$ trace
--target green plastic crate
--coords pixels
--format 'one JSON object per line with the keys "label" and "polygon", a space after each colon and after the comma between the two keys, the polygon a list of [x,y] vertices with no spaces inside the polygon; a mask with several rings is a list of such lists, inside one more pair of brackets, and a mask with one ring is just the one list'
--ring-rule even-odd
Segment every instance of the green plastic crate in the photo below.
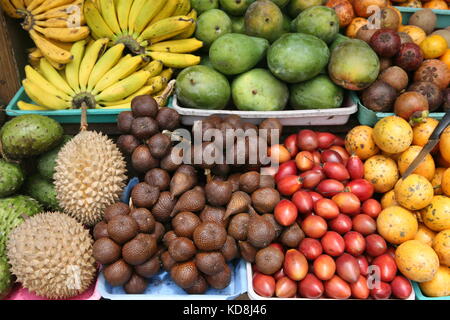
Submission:
{"label": "green plastic crate", "polygon": [[[436,28],[445,28],[449,26],[450,26],[450,10],[444,10],[432,9],[432,10],[437,16],[437,21]],[[420,8],[413,8],[397,6],[394,8],[397,8],[402,14],[403,21],[403,25],[407,25],[409,21],[410,16],[414,13],[422,9]]]}
{"label": "green plastic crate", "polygon": [[[81,109],[51,110],[53,111],[33,111],[19,110],[16,103],[21,100],[32,104],[32,102],[25,92],[23,87],[21,87],[6,108],[6,114],[9,116],[14,117],[26,114],[37,114],[47,116],[61,123],[80,123],[81,113]],[[130,110],[128,109],[87,109],[87,123],[116,123],[118,114],[123,111]]]}
{"label": "green plastic crate", "polygon": [[418,283],[416,282],[412,282],[413,284],[413,288],[415,292],[415,296],[417,300],[450,300],[450,296],[436,297],[429,297],[424,295],[421,290]]}

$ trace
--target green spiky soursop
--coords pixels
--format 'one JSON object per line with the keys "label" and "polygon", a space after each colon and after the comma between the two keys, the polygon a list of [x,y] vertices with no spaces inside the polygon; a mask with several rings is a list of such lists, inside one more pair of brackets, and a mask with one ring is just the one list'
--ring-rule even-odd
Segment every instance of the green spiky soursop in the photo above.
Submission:
{"label": "green spiky soursop", "polygon": [[39,156],[37,163],[37,169],[40,175],[45,178],[49,180],[53,180],[53,175],[55,171],[56,161],[57,156],[60,150],[73,136],[64,135],[61,143],[55,148]]}
{"label": "green spiky soursop", "polygon": [[24,115],[15,118],[7,122],[2,128],[0,132],[0,137],[4,154],[8,157],[15,159],[25,158],[38,155],[51,149],[60,143],[63,135],[63,129],[61,125],[51,118],[40,115]]}
{"label": "green spiky soursop", "polygon": [[25,192],[30,196],[38,201],[47,209],[51,211],[61,211],[56,196],[56,192],[53,183],[38,174],[36,174],[29,177],[25,183]]}
{"label": "green spiky soursop", "polygon": [[24,173],[20,165],[8,162],[0,158],[0,197],[5,197],[13,194],[20,188],[23,183],[24,179]]}
{"label": "green spiky soursop", "polygon": [[7,296],[11,290],[13,283],[11,274],[9,270],[9,265],[5,257],[0,257],[0,300],[1,300]]}
{"label": "green spiky soursop", "polygon": [[28,196],[21,195],[17,195],[11,197],[0,199],[0,257],[4,255],[6,243],[9,232],[22,222],[23,222],[23,215],[27,216],[31,216],[38,213],[43,211],[41,204],[36,200]]}

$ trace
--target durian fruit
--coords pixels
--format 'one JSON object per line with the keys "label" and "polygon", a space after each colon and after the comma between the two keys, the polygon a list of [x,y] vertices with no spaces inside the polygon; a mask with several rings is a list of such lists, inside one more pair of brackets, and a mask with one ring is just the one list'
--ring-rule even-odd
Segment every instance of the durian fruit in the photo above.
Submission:
{"label": "durian fruit", "polygon": [[52,299],[59,299],[73,297],[85,291],[95,278],[96,271],[95,260],[92,255],[93,247],[93,241],[87,229],[74,219],[65,214],[58,212],[44,212],[27,219],[11,232],[7,244],[7,256],[11,267],[10,269],[22,286],[40,296]]}
{"label": "durian fruit", "polygon": [[55,167],[54,182],[58,201],[63,211],[76,219],[84,225],[92,226],[99,222],[103,219],[103,212],[106,207],[118,201],[125,186],[126,174],[126,164],[122,155],[115,143],[104,135],[94,131],[87,131],[83,130],[71,140],[65,144],[58,154]]}

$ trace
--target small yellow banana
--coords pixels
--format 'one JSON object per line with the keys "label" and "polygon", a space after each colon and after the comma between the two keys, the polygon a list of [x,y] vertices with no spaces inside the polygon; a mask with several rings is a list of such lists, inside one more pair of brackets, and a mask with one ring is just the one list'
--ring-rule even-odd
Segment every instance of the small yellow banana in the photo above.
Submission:
{"label": "small yellow banana", "polygon": [[89,78],[87,87],[87,91],[91,91],[98,82],[113,66],[117,64],[121,57],[124,49],[126,45],[119,43],[106,51],[100,58],[96,63],[91,73]]}
{"label": "small yellow banana", "polygon": [[30,30],[30,35],[33,40],[38,48],[42,51],[43,55],[57,63],[64,64],[68,63],[74,58],[70,52],[63,49],[55,45],[34,30]]}
{"label": "small yellow banana", "polygon": [[23,10],[24,8],[25,10],[25,5],[23,0],[11,0],[12,5],[17,9]]}
{"label": "small yellow banana", "polygon": [[144,30],[140,37],[141,38],[147,40],[151,39],[154,43],[154,38],[158,38],[160,42],[161,41],[171,37],[185,30],[193,24],[194,20],[186,16],[174,16],[159,21],[151,25]]}
{"label": "small yellow banana", "polygon": [[21,15],[17,13],[15,6],[8,0],[0,0],[0,6],[5,13],[9,16],[13,18],[18,19],[22,17]]}
{"label": "small yellow banana", "polygon": [[149,72],[144,70],[141,70],[120,81],[117,83],[106,89],[96,96],[96,101],[114,101],[121,100],[128,96],[132,94],[144,86],[147,80],[148,80]]}
{"label": "small yellow banana", "polygon": [[139,34],[145,29],[153,17],[155,17],[158,12],[160,12],[163,7],[166,3],[166,0],[154,0],[152,1],[146,1],[140,11],[138,15],[135,19],[133,31]]}
{"label": "small yellow banana", "polygon": [[[129,34],[133,34],[136,20],[138,16],[143,13],[141,11],[144,5],[147,0],[134,0],[129,13],[128,22],[128,30]],[[148,2],[152,2],[154,1],[150,1]]]}
{"label": "small yellow banana", "polygon": [[44,77],[54,86],[63,92],[70,96],[74,96],[74,92],[73,90],[68,84],[66,81],[60,74],[50,63],[46,58],[41,58],[39,66],[40,66],[40,70]]}
{"label": "small yellow banana", "polygon": [[58,110],[70,108],[71,103],[62,99],[45,91],[43,87],[39,86],[35,83],[25,78],[22,82],[27,95],[40,105],[48,107],[50,109]]}
{"label": "small yellow banana", "polygon": [[172,77],[174,70],[172,68],[168,68],[164,70],[163,70],[160,75],[162,77],[163,81],[163,86],[164,86],[169,82]]}
{"label": "small yellow banana", "polygon": [[164,84],[162,76],[159,75],[148,79],[146,83],[146,86],[150,86],[154,88],[153,89],[152,92],[155,93],[163,89]]}
{"label": "small yellow banana", "polygon": [[65,71],[66,80],[70,86],[76,93],[80,92],[79,81],[79,72],[80,64],[84,54],[86,41],[82,40],[75,43],[72,47],[71,52],[74,58],[71,62],[67,64]]}
{"label": "small yellow banana", "polygon": [[71,100],[70,96],[57,88],[48,81],[37,71],[30,66],[28,64],[25,68],[25,72],[27,80],[34,83],[45,91],[52,95],[54,95],[60,99],[69,101]]}
{"label": "small yellow banana", "polygon": [[34,48],[32,49],[31,49],[28,55],[29,58],[32,59],[39,59],[43,57],[42,51],[38,48]]}
{"label": "small yellow banana", "polygon": [[180,53],[186,53],[193,52],[201,48],[204,42],[198,40],[194,38],[189,39],[171,40],[157,43],[150,46],[147,49],[151,51],[163,52]]}
{"label": "small yellow banana", "polygon": [[131,102],[127,102],[129,103],[119,104],[121,105],[107,106],[102,107],[100,106],[96,107],[96,109],[130,109],[131,107]]}
{"label": "small yellow banana", "polygon": [[18,101],[17,105],[19,110],[30,111],[40,111],[51,110],[46,107],[33,104],[27,103],[23,101]]}
{"label": "small yellow banana", "polygon": [[45,20],[41,21],[39,20],[35,21],[35,24],[38,26],[46,28],[68,28],[68,22],[67,17],[61,17],[57,18],[52,18]]}
{"label": "small yellow banana", "polygon": [[196,65],[200,63],[200,57],[195,55],[187,54],[170,53],[164,52],[148,52],[152,59],[158,60],[162,61],[165,66],[173,68],[185,68],[191,66]]}
{"label": "small yellow banana", "polygon": [[53,67],[54,68],[57,70],[61,71],[65,69],[66,64],[61,64],[49,59],[47,56],[46,58]]}
{"label": "small yellow banana", "polygon": [[34,15],[41,14],[39,13],[45,12],[54,8],[55,8],[66,5],[73,2],[73,0],[45,0],[40,6],[35,9],[31,10],[31,14]]}
{"label": "small yellow banana", "polygon": [[109,38],[103,38],[95,41],[92,45],[87,48],[83,58],[80,64],[79,73],[79,83],[81,92],[86,90],[90,75],[96,63],[99,56],[101,56],[109,41]]}
{"label": "small yellow banana", "polygon": [[43,3],[46,0],[32,0],[30,4],[27,6],[27,10],[30,12],[32,11]]}
{"label": "small yellow banana", "polygon": [[81,10],[82,3],[81,1],[77,1],[73,3],[72,3],[52,9],[44,12],[40,14],[34,16],[35,21],[36,20],[44,20],[54,18],[66,17],[72,15],[78,14],[82,14],[82,12],[75,12],[79,9],[75,8],[77,7],[81,8],[78,10]]}
{"label": "small yellow banana", "polygon": [[88,25],[91,29],[95,36],[99,38],[105,38],[114,39],[114,34],[106,23],[92,0],[86,0],[84,4],[84,15],[86,19]]}
{"label": "small yellow banana", "polygon": [[191,5],[190,0],[183,0],[179,1],[175,10],[173,14],[171,15],[175,16],[180,15],[184,15],[188,14],[191,8]]}
{"label": "small yellow banana", "polygon": [[44,28],[34,25],[34,29],[42,34],[47,38],[63,42],[75,42],[86,38],[89,34],[90,30],[87,26],[71,28]]}
{"label": "small yellow banana", "polygon": [[117,0],[117,6],[116,4],[117,12],[117,16],[120,28],[124,34],[127,31],[128,27],[128,22],[129,14],[131,7],[133,3],[133,0]]}
{"label": "small yellow banana", "polygon": [[165,5],[153,19],[151,20],[150,25],[155,23],[166,18],[173,16],[173,14],[175,11],[180,0],[167,0],[166,4]]}
{"label": "small yellow banana", "polygon": [[150,85],[146,85],[137,91],[133,94],[124,99],[119,101],[107,102],[102,102],[102,105],[107,106],[113,106],[122,105],[128,103],[130,103],[133,99],[133,98],[137,96],[144,95],[152,94],[154,91],[154,87]]}
{"label": "small yellow banana", "polygon": [[116,13],[116,9],[115,7],[114,0],[101,0],[99,1],[102,15],[106,23],[114,33],[118,34],[121,32]]}
{"label": "small yellow banana", "polygon": [[[186,39],[192,37],[193,33],[194,34],[196,27],[196,23],[194,23],[184,31],[175,36],[173,39]],[[186,16],[196,21],[197,19],[197,13],[195,9],[190,10],[192,11]]]}
{"label": "small yellow banana", "polygon": [[163,68],[163,64],[161,61],[157,60],[152,60],[148,65],[143,68],[144,70],[149,71],[150,75],[151,78],[160,74]]}

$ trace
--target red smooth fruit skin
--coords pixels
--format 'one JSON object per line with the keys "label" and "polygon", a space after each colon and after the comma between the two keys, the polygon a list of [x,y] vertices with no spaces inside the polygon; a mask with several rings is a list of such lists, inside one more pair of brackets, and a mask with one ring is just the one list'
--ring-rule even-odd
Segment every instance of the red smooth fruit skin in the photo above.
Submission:
{"label": "red smooth fruit skin", "polygon": [[298,249],[308,260],[315,260],[316,258],[322,254],[323,250],[322,246],[319,240],[311,238],[304,238],[300,243]]}
{"label": "red smooth fruit skin", "polygon": [[330,198],[339,193],[343,191],[344,191],[344,185],[340,182],[336,180],[332,179],[324,179],[326,180],[322,180],[316,188],[316,191],[325,197]]}
{"label": "red smooth fruit skin", "polygon": [[345,214],[354,215],[360,212],[361,204],[361,203],[358,197],[354,194],[350,192],[342,192],[333,196],[332,199],[337,205],[340,211],[341,212]]}
{"label": "red smooth fruit skin", "polygon": [[300,189],[302,185],[300,177],[295,175],[288,175],[284,177],[277,183],[277,188],[278,190],[282,195],[289,196],[291,195]]}
{"label": "red smooth fruit skin", "polygon": [[347,169],[352,180],[361,179],[364,177],[364,165],[360,158],[356,155],[352,155],[348,160],[346,166]]}
{"label": "red smooth fruit skin", "polygon": [[[380,235],[376,234],[371,234],[365,238],[366,242],[366,253],[373,257],[375,257],[379,256],[383,254],[387,251],[387,246],[386,242]],[[368,262],[371,263],[371,261]]]}
{"label": "red smooth fruit skin", "polygon": [[337,152],[341,157],[343,161],[342,163],[346,166],[347,164],[347,162],[350,156],[346,149],[342,146],[338,146],[334,145],[335,146],[332,146],[328,149]]}
{"label": "red smooth fruit skin", "polygon": [[374,288],[370,290],[370,293],[371,297],[377,300],[384,299],[389,299],[389,298],[391,295],[391,287],[388,283],[384,282],[380,282],[379,285]]}
{"label": "red smooth fruit skin", "polygon": [[346,252],[354,256],[359,256],[363,254],[366,248],[366,243],[365,239],[361,233],[354,231],[350,231],[344,235],[345,249]]}
{"label": "red smooth fruit skin", "polygon": [[333,150],[329,149],[328,149],[321,152],[321,161],[322,163],[331,162],[335,162],[343,164],[344,162],[342,158],[339,153]]}
{"label": "red smooth fruit skin", "polygon": [[349,284],[338,276],[336,275],[335,275],[329,280],[324,283],[325,293],[328,297],[336,299],[348,299],[351,295],[351,289]]}
{"label": "red smooth fruit skin", "polygon": [[345,141],[342,137],[338,136],[337,136],[333,144],[335,146],[343,146],[341,147],[345,146]]}
{"label": "red smooth fruit skin", "polygon": [[346,186],[347,191],[349,191],[353,193],[358,197],[360,201],[364,201],[371,198],[374,192],[374,188],[372,184],[368,181],[364,179],[357,179],[349,182]]}
{"label": "red smooth fruit skin", "polygon": [[352,218],[353,228],[353,230],[358,232],[365,236],[367,236],[376,232],[376,223],[374,219],[369,216],[365,214],[359,214]]}
{"label": "red smooth fruit skin", "polygon": [[318,170],[319,169],[311,169],[300,174],[300,178],[302,179],[302,185],[304,189],[314,189],[322,180],[326,178],[324,173],[322,169]]}
{"label": "red smooth fruit skin", "polygon": [[295,157],[296,164],[298,169],[303,172],[312,169],[314,166],[314,158],[311,152],[307,151],[300,151]]}
{"label": "red smooth fruit skin", "polygon": [[314,191],[309,191],[309,193],[313,201],[313,204],[319,200],[323,198],[324,197],[320,194]]}
{"label": "red smooth fruit skin", "polygon": [[318,144],[318,148],[321,149],[327,149],[333,145],[337,137],[334,134],[326,132],[317,132]]}
{"label": "red smooth fruit skin", "polygon": [[366,257],[361,255],[362,256],[357,256],[356,259],[358,263],[360,270],[360,274],[364,276],[367,276],[368,274],[368,270],[369,264]]}
{"label": "red smooth fruit skin", "polygon": [[340,181],[344,181],[350,179],[350,175],[348,171],[345,166],[341,163],[335,162],[326,162],[323,166],[323,170],[326,176],[330,179],[334,179]]}
{"label": "red smooth fruit skin", "polygon": [[269,246],[276,248],[281,251],[284,255],[284,251],[285,251],[283,247],[280,243],[271,243]]}
{"label": "red smooth fruit skin", "polygon": [[289,226],[293,224],[296,220],[298,215],[298,211],[296,205],[295,207],[294,203],[289,200],[285,199],[283,199],[275,206],[274,213],[275,220],[281,225],[284,226]]}
{"label": "red smooth fruit skin", "polygon": [[300,214],[306,214],[312,212],[313,208],[313,201],[311,196],[309,192],[302,190],[298,190],[300,191],[295,192],[292,197],[291,199]]}
{"label": "red smooth fruit skin", "polygon": [[345,244],[344,240],[341,235],[340,235],[336,232],[332,231],[329,231],[322,237],[321,242],[322,246],[325,253],[331,256],[335,257],[339,256],[343,254],[345,249]]}
{"label": "red smooth fruit skin", "polygon": [[381,204],[376,200],[374,199],[369,199],[365,201],[364,201],[361,208],[362,209],[362,213],[366,214],[371,217],[371,218],[376,219],[382,210]]}
{"label": "red smooth fruit skin", "polygon": [[356,299],[366,299],[369,297],[370,291],[367,284],[367,279],[362,275],[360,275],[357,281],[353,283],[350,284],[351,291],[352,293],[352,297]]}
{"label": "red smooth fruit skin", "polygon": [[329,221],[328,224],[330,229],[342,235],[347,233],[348,232],[352,229],[352,221],[350,217],[344,214],[339,214],[337,217]]}
{"label": "red smooth fruit skin", "polygon": [[341,278],[349,283],[353,283],[357,281],[360,275],[359,265],[356,259],[350,254],[344,253],[336,259],[336,272]]}
{"label": "red smooth fruit skin", "polygon": [[322,217],[327,220],[336,218],[339,214],[339,209],[337,204],[333,201],[329,199],[323,198],[314,203],[314,212],[318,215]]}
{"label": "red smooth fruit skin", "polygon": [[285,298],[290,298],[295,296],[297,292],[297,283],[294,281],[285,276],[277,280],[275,290],[275,295],[276,297]]}
{"label": "red smooth fruit skin", "polygon": [[310,215],[303,220],[301,224],[301,228],[304,232],[306,236],[317,239],[322,237],[327,231],[328,227],[326,221],[322,217],[315,215]]}
{"label": "red smooth fruit skin", "polygon": [[399,299],[406,299],[411,295],[412,289],[411,283],[404,277],[399,275],[394,278],[394,279],[390,284],[393,296]]}
{"label": "red smooth fruit skin", "polygon": [[297,139],[297,134],[292,134],[286,138],[284,142],[284,145],[290,154],[291,158],[294,158],[298,152]]}
{"label": "red smooth fruit skin", "polygon": [[319,280],[314,274],[310,273],[308,273],[305,278],[298,283],[298,291],[301,297],[306,298],[313,299],[317,299],[321,297],[323,295],[324,291],[324,287],[322,281]]}
{"label": "red smooth fruit skin", "polygon": [[388,254],[393,258],[395,259],[395,253],[396,249],[395,248],[390,246],[390,247],[387,248],[386,254]]}
{"label": "red smooth fruit skin", "polygon": [[275,291],[275,279],[271,276],[260,273],[256,273],[253,277],[253,287],[255,292],[259,295],[265,297],[271,297],[274,295]]}
{"label": "red smooth fruit skin", "polygon": [[286,276],[282,267],[280,270],[273,274],[273,278],[277,281],[281,278]]}
{"label": "red smooth fruit skin", "polygon": [[324,254],[322,254],[314,260],[313,265],[313,271],[316,277],[321,280],[325,281],[331,279],[335,274],[336,268],[336,264],[332,257],[328,255]]}
{"label": "red smooth fruit skin", "polygon": [[275,175],[274,178],[276,183],[277,183],[283,178],[289,175],[296,175],[297,173],[297,168],[296,164],[294,160],[290,160],[286,162],[281,164],[279,167],[278,171]]}
{"label": "red smooth fruit skin", "polygon": [[306,275],[308,271],[308,263],[304,255],[299,251],[295,249],[290,249],[286,252],[283,267],[284,272],[289,278],[293,280],[298,281],[302,280]]}
{"label": "red smooth fruit skin", "polygon": [[317,134],[313,131],[308,129],[304,129],[299,132],[297,136],[297,145],[301,151],[312,151],[318,148],[318,141]]}
{"label": "red smooth fruit skin", "polygon": [[314,162],[316,165],[321,163],[321,155],[319,151],[315,150],[316,151],[312,151],[313,158]]}
{"label": "red smooth fruit skin", "polygon": [[372,261],[372,265],[376,266],[379,268],[381,280],[385,282],[389,282],[393,281],[397,273],[397,266],[395,260],[390,255],[385,253],[377,257]]}

